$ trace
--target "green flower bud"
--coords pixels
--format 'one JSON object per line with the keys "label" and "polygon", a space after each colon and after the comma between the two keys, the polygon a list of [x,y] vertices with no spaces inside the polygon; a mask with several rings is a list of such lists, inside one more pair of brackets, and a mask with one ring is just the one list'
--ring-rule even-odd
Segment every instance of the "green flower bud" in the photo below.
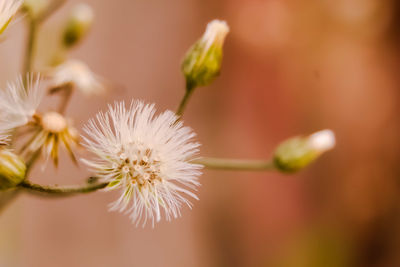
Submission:
{"label": "green flower bud", "polygon": [[63,43],[66,48],[71,48],[84,38],[87,34],[92,24],[94,17],[93,11],[91,7],[87,4],[81,3],[76,6],[72,11],[67,23],[63,36]]}
{"label": "green flower bud", "polygon": [[229,27],[225,21],[214,20],[209,23],[205,32],[200,40],[199,40],[190,48],[185,57],[182,64],[182,71],[185,76],[188,90],[199,86],[204,86],[208,85],[218,76],[220,72],[223,54],[223,49],[222,49],[225,38],[229,31]]}
{"label": "green flower bud", "polygon": [[274,163],[277,169],[283,172],[295,172],[307,166],[316,159],[323,153],[327,151],[332,149],[335,145],[335,137],[334,133],[330,130],[323,130],[306,137],[294,137],[287,140],[280,144],[276,150],[274,156]]}
{"label": "green flower bud", "polygon": [[26,165],[20,157],[8,150],[0,150],[0,190],[5,190],[16,186],[24,180],[26,172]]}

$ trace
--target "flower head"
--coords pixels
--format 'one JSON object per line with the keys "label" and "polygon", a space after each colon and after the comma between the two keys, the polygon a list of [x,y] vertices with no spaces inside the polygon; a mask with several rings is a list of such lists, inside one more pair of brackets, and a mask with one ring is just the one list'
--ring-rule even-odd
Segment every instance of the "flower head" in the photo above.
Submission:
{"label": "flower head", "polygon": [[23,0],[1,0],[0,3],[0,34],[3,33],[20,7],[23,2]]}
{"label": "flower head", "polygon": [[29,125],[32,136],[29,140],[23,147],[21,152],[28,155],[32,155],[41,151],[46,161],[50,158],[53,160],[55,166],[58,165],[60,143],[64,145],[72,160],[76,162],[73,150],[78,144],[79,136],[76,129],[72,127],[70,122],[62,115],[53,111],[42,114],[35,114],[34,118],[34,122]]}
{"label": "flower head", "polygon": [[97,76],[92,72],[86,64],[81,61],[77,60],[69,60],[56,68],[53,73],[52,77],[53,87],[60,87],[69,84],[71,84],[75,86],[84,93],[88,95],[97,94],[102,93],[105,89],[103,85],[99,80]]}
{"label": "flower head", "polygon": [[98,159],[84,162],[94,170],[100,178],[109,183],[107,190],[118,189],[122,191],[121,197],[111,205],[111,210],[125,211],[130,214],[130,219],[138,225],[142,220],[144,226],[148,219],[153,223],[161,219],[162,210],[167,220],[179,217],[181,208],[184,203],[191,208],[191,204],[184,195],[197,199],[196,195],[192,193],[189,189],[195,190],[199,183],[197,179],[200,174],[201,165],[193,164],[189,161],[197,154],[199,145],[191,141],[195,135],[189,127],[184,127],[182,122],[177,122],[177,117],[172,111],[166,111],[155,117],[155,108],[153,104],[145,104],[139,101],[133,101],[128,109],[123,102],[110,106],[106,113],[99,113],[95,120],[90,120],[84,130],[90,138],[85,138],[85,146],[98,157]]}
{"label": "flower head", "polygon": [[222,50],[223,44],[227,34],[229,33],[229,27],[225,21],[213,20],[208,24],[205,32],[201,39],[195,43],[193,47],[189,49],[182,64],[182,70],[186,78],[187,88],[190,89],[199,86],[205,86],[211,83],[219,74],[221,68],[223,52]]}
{"label": "flower head", "polygon": [[26,83],[26,87],[21,75],[15,83],[8,83],[5,90],[0,90],[0,131],[7,131],[20,126],[27,124],[34,114],[42,99],[44,91],[41,90],[39,81],[41,77],[31,74],[27,74]]}

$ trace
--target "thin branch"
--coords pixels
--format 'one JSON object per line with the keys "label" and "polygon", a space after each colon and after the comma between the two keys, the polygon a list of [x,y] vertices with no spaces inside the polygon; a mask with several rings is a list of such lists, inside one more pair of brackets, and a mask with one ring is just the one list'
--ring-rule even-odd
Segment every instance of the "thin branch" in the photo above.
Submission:
{"label": "thin branch", "polygon": [[211,169],[226,170],[249,171],[272,171],[276,170],[274,163],[270,160],[252,160],[232,159],[214,158],[206,157],[202,157],[191,162],[202,165],[206,168]]}
{"label": "thin branch", "polygon": [[77,194],[81,194],[93,192],[97,191],[97,190],[105,188],[109,184],[105,182],[101,183],[89,183],[84,185],[78,186],[51,186],[35,184],[30,182],[26,180],[17,186],[24,189],[32,193],[38,193],[42,195],[59,196],[71,196]]}
{"label": "thin branch", "polygon": [[181,118],[184,112],[188,102],[190,98],[193,93],[195,88],[192,84],[187,82],[186,86],[186,90],[184,95],[180,103],[176,112],[176,115]]}

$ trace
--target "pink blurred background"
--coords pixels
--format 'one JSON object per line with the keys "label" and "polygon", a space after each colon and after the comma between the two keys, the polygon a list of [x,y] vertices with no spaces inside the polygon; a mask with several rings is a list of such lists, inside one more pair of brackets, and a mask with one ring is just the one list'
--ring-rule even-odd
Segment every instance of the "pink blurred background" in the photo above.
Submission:
{"label": "pink blurred background", "polygon": [[[214,18],[225,19],[232,29],[225,43],[225,54],[221,76],[211,86],[197,89],[183,120],[195,130],[202,145],[201,154],[205,156],[248,158],[268,158],[279,142],[293,135],[310,133],[325,128],[332,128],[337,134],[337,148],[300,173],[291,176],[273,173],[230,172],[205,170],[193,210],[184,209],[182,218],[169,222],[162,221],[154,227],[136,228],[125,215],[107,212],[107,204],[117,198],[117,194],[100,192],[89,195],[59,199],[46,199],[22,194],[0,216],[0,266],[61,267],[82,266],[234,266],[311,267],[381,266],[386,267],[400,266],[400,193],[399,182],[400,166],[399,91],[399,49],[400,3],[395,0],[348,0],[326,1],[298,0],[114,0],[87,0],[95,12],[95,22],[89,36],[69,57],[83,60],[97,73],[106,78],[111,88],[106,97],[88,98],[79,93],[74,96],[67,112],[79,128],[99,110],[105,110],[107,103],[117,100],[137,98],[156,103],[160,110],[175,109],[184,91],[184,80],[180,72],[180,63],[185,52],[202,34],[207,23]],[[26,32],[25,21],[21,19],[9,29],[0,49],[0,77],[2,86],[21,70]],[[68,12],[80,1],[69,1],[43,26],[37,47],[36,70],[44,68]],[[39,166],[32,174],[32,181],[45,184],[75,184],[83,181],[88,174],[83,166],[76,168],[64,154],[58,171],[50,166],[43,173]]]}

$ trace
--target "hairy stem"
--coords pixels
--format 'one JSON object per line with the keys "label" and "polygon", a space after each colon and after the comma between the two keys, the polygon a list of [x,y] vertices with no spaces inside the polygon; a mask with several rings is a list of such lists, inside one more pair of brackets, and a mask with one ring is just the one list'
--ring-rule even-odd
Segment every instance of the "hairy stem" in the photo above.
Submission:
{"label": "hairy stem", "polygon": [[211,169],[225,170],[248,171],[271,171],[276,169],[272,161],[270,160],[254,160],[232,159],[216,158],[206,157],[202,157],[191,162],[202,165],[206,168]]}
{"label": "hairy stem", "polygon": [[97,190],[105,188],[109,183],[89,183],[84,185],[78,186],[51,186],[35,184],[30,182],[26,180],[22,182],[22,183],[18,185],[21,188],[28,190],[29,192],[38,193],[49,195],[60,196],[71,196],[69,195],[88,193],[97,191]]}

